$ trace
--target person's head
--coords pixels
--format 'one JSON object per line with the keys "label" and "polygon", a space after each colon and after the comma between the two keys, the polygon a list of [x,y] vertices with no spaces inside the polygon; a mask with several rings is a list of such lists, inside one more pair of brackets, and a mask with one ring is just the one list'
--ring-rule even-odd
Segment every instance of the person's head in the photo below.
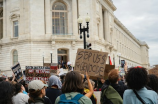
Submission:
{"label": "person's head", "polygon": [[131,89],[139,90],[144,87],[145,87],[148,82],[148,78],[146,69],[142,67],[133,67],[131,68],[130,68],[126,76],[126,78],[127,86]]}
{"label": "person's head", "polygon": [[153,90],[158,93],[158,77],[156,75],[150,74],[152,75],[148,75],[148,81],[147,86],[151,88]]}
{"label": "person's head", "polygon": [[30,97],[28,101],[30,102],[28,103],[34,102],[34,99],[38,97],[43,98],[44,97],[46,93],[45,92],[45,87],[47,87],[47,85],[45,85],[42,81],[38,80],[34,80],[30,82],[28,86],[29,93],[29,97]]}
{"label": "person's head", "polygon": [[65,79],[65,81],[62,87],[62,93],[66,93],[75,92],[83,93],[84,89],[83,82],[82,83],[82,78],[81,74],[77,73],[79,72],[73,71],[71,71],[67,73]]}
{"label": "person's head", "polygon": [[119,78],[119,73],[117,69],[114,69],[110,71],[108,75],[108,80],[109,78],[110,83],[115,84],[118,82]]}
{"label": "person's head", "polygon": [[102,84],[106,81],[102,78],[100,79],[102,80],[100,80]]}
{"label": "person's head", "polygon": [[57,76],[53,75],[49,78],[48,85],[48,87],[52,88],[50,87],[55,87],[59,89],[61,89],[62,85],[61,81],[60,80]]}
{"label": "person's head", "polygon": [[15,95],[21,92],[25,91],[25,90],[24,86],[20,83],[17,83],[13,86],[15,86]]}
{"label": "person's head", "polygon": [[6,81],[6,78],[4,77],[0,77],[0,82],[5,81]]}
{"label": "person's head", "polygon": [[0,104],[13,104],[12,101],[13,94],[14,92],[12,84],[6,81],[2,81],[1,83],[0,81]]}
{"label": "person's head", "polygon": [[[89,89],[88,85],[88,81],[86,80],[83,85],[84,85],[84,88]],[[91,80],[90,81],[92,85],[94,89],[95,86],[95,82]]]}

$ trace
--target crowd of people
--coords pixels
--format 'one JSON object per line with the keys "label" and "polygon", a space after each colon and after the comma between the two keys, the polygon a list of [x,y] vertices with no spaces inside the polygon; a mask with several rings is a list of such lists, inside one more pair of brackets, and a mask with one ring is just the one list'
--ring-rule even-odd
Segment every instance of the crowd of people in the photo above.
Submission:
{"label": "crowd of people", "polygon": [[[79,73],[75,71],[70,71],[66,74],[59,77],[59,76],[54,75],[50,76],[48,83],[45,82],[40,80],[34,80],[29,83],[30,84],[25,84],[25,80],[18,83],[15,78],[9,78],[0,77],[0,104],[97,104],[97,100],[98,101],[102,104],[158,104],[158,77],[154,75],[148,75],[148,73],[146,69],[140,66],[136,67],[127,68],[127,67],[126,63],[124,67],[125,72],[125,76],[121,76],[118,69],[114,69],[109,72],[108,75],[108,79],[90,79],[89,74],[88,76],[87,71],[85,75]],[[99,99],[94,95],[94,91],[101,91],[100,99]]]}

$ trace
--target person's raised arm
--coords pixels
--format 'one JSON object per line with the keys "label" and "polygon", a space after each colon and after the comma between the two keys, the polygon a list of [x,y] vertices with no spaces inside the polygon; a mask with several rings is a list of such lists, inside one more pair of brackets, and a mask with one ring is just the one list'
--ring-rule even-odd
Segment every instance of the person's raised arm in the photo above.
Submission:
{"label": "person's raised arm", "polygon": [[13,75],[12,81],[16,80],[15,79],[15,74],[13,72],[12,77]]}
{"label": "person's raised arm", "polygon": [[84,95],[90,98],[92,96],[93,92],[93,87],[90,81],[89,76],[87,73],[86,71],[86,78],[88,83],[89,91],[87,94]]}

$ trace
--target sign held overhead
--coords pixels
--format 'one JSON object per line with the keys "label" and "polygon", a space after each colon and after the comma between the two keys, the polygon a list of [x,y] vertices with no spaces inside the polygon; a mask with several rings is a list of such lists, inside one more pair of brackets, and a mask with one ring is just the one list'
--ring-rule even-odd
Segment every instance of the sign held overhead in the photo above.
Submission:
{"label": "sign held overhead", "polygon": [[103,52],[92,50],[78,49],[76,58],[74,71],[77,71],[83,74],[85,74],[85,72],[89,72],[87,73],[91,76],[94,76],[102,78],[104,77],[104,72],[106,64],[106,62],[108,54],[107,52]]}

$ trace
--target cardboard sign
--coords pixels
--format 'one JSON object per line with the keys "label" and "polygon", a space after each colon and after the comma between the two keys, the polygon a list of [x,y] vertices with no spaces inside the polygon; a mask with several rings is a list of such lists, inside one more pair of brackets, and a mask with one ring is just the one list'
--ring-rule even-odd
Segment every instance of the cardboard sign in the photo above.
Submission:
{"label": "cardboard sign", "polygon": [[76,58],[74,71],[77,71],[83,74],[85,74],[85,72],[88,72],[88,75],[93,76],[100,77],[98,78],[103,78],[104,76],[104,72],[106,64],[106,60],[107,60],[108,53],[104,52],[103,52],[92,50],[78,49]]}
{"label": "cardboard sign", "polygon": [[14,74],[17,81],[20,82],[23,78],[23,76],[21,68],[20,63],[15,64],[12,68],[11,66],[11,68]]}
{"label": "cardboard sign", "polygon": [[26,82],[28,83],[33,80],[42,80],[46,82],[48,82],[48,80],[50,76],[50,67],[36,66],[26,66],[25,74],[26,78]]}
{"label": "cardboard sign", "polygon": [[154,68],[149,70],[149,74],[153,74],[157,76],[158,78],[158,66],[157,64]]}
{"label": "cardboard sign", "polygon": [[[104,73],[104,79],[106,80],[108,78],[108,74],[111,70],[115,69],[115,65],[111,65],[107,64],[106,65]],[[92,76],[90,76],[90,79],[97,80],[98,80],[98,77]]]}
{"label": "cardboard sign", "polygon": [[105,81],[108,77],[108,73],[112,70],[115,69],[115,65],[110,65],[106,64],[104,75],[104,77]]}

